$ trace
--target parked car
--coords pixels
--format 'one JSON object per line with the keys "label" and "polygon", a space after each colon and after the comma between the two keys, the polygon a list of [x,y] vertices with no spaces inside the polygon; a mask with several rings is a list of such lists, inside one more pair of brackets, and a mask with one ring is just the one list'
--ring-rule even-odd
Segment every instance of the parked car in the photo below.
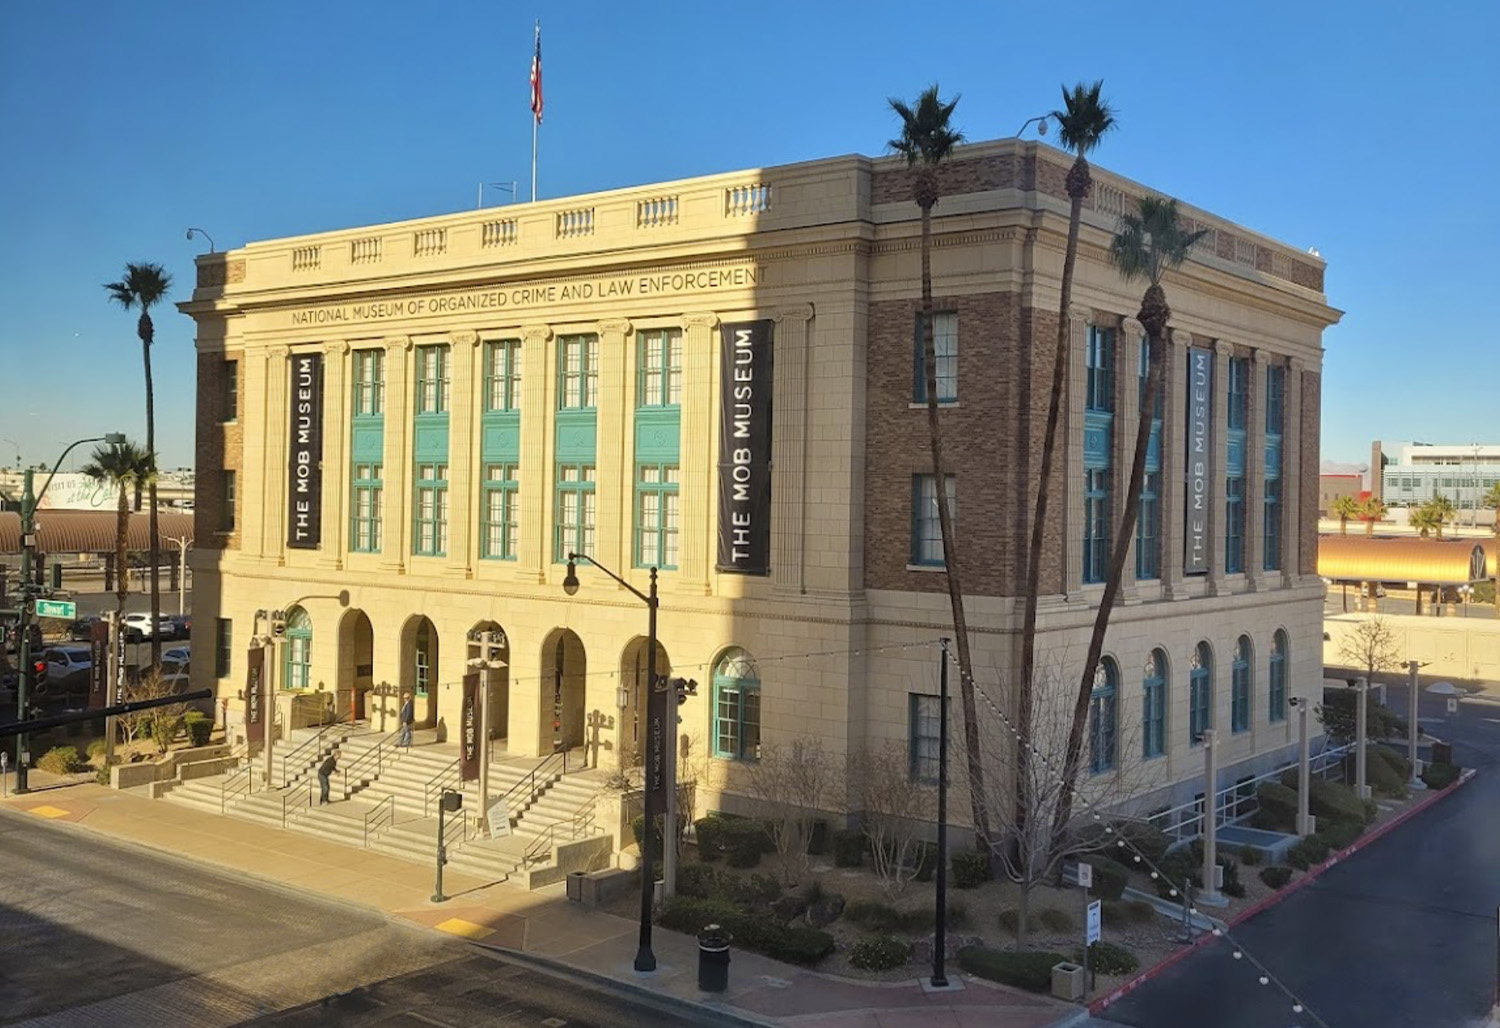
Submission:
{"label": "parked car", "polygon": [[169,675],[180,674],[189,674],[191,654],[189,646],[175,646],[163,650],[161,656],[163,672]]}
{"label": "parked car", "polygon": [[154,628],[149,612],[128,613],[123,621],[128,641],[139,641],[157,636],[164,639],[172,639],[174,628],[169,615],[161,615]]}
{"label": "parked car", "polygon": [[190,637],[191,629],[191,615],[164,615],[164,618],[171,621],[173,628],[171,637],[175,639],[186,639]]}
{"label": "parked car", "polygon": [[50,703],[65,702],[87,696],[92,665],[90,648],[76,645],[62,645],[45,648],[39,658],[46,663],[46,679],[38,685],[37,692],[42,701]]}
{"label": "parked car", "polygon": [[74,641],[91,641],[93,625],[100,622],[104,619],[98,615],[89,615],[71,622],[67,630],[67,638]]}

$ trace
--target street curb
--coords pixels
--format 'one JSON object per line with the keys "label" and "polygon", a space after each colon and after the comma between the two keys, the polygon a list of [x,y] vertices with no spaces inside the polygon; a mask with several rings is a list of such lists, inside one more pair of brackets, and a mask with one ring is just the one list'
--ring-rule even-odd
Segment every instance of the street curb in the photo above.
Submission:
{"label": "street curb", "polygon": [[729,1004],[696,1001],[657,991],[644,986],[609,977],[559,960],[480,941],[471,941],[472,945],[501,955],[505,960],[529,966],[534,970],[596,989],[628,995],[637,1000],[648,1000],[651,1004],[675,1014],[689,1016],[705,1026],[734,1025],[743,1028],[783,1028],[783,1022],[773,1019],[763,1018],[743,1012]]}
{"label": "street curb", "polygon": [[[1445,789],[1435,791],[1377,829],[1360,837],[1348,847],[1335,853],[1323,862],[1310,868],[1295,882],[1273,893],[1233,916],[1225,923],[1231,928],[1275,905],[1307,885],[1323,873],[1469,782],[1478,773],[1474,768],[1463,772],[1458,780]],[[1192,943],[1173,953],[1120,986],[1111,993],[1088,1004],[1087,1011],[1090,1016],[1099,1013],[1217,937],[1210,933],[1202,933]]]}

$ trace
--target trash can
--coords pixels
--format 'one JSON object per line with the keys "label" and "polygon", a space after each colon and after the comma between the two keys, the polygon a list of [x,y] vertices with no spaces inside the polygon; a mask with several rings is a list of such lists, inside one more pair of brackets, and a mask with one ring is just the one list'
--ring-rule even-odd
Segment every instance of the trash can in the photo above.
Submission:
{"label": "trash can", "polygon": [[699,954],[698,983],[700,990],[707,992],[723,992],[727,990],[730,958],[729,947],[731,935],[719,925],[712,924],[705,927],[699,934]]}
{"label": "trash can", "polygon": [[572,902],[582,902],[584,889],[583,882],[587,876],[585,872],[579,871],[569,872],[566,878],[566,898]]}

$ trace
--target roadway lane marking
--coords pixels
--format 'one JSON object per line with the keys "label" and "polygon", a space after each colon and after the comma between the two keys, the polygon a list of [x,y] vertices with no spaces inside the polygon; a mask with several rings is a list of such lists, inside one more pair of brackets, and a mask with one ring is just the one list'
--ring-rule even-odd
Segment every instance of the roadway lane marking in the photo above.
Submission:
{"label": "roadway lane marking", "polygon": [[459,918],[451,918],[433,926],[438,929],[449,933],[474,940],[482,940],[495,934],[494,930],[479,924]]}

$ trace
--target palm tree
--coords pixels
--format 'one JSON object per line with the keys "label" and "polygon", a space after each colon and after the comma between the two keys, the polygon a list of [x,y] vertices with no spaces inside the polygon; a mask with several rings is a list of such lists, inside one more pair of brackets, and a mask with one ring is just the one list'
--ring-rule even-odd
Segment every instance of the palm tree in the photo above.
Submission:
{"label": "palm tree", "polygon": [[91,455],[90,462],[82,469],[84,474],[104,484],[117,488],[118,494],[116,537],[117,601],[122,614],[128,592],[127,557],[127,543],[130,493],[141,485],[153,481],[155,477],[150,457],[145,450],[128,441],[123,443],[96,447]]}
{"label": "palm tree", "polygon": [[1330,506],[1330,512],[1339,519],[1341,536],[1347,534],[1347,521],[1360,517],[1361,511],[1361,505],[1357,499],[1349,495],[1343,495],[1336,498]]}
{"label": "palm tree", "polygon": [[1371,496],[1360,502],[1359,507],[1359,516],[1365,523],[1367,537],[1372,537],[1375,525],[1385,517],[1386,511],[1386,506],[1382,500],[1377,497]]}
{"label": "palm tree", "polygon": [[1496,519],[1492,527],[1493,533],[1500,537],[1500,482],[1495,482],[1480,500],[1481,505],[1496,512]]}
{"label": "palm tree", "polygon": [[1442,539],[1444,524],[1455,519],[1457,511],[1452,500],[1441,494],[1436,494],[1413,512],[1410,520],[1413,525],[1422,529],[1422,535],[1426,535],[1429,529],[1433,531],[1438,539]]}
{"label": "palm tree", "polygon": [[[165,298],[172,285],[171,277],[160,264],[144,263],[127,263],[122,280],[104,286],[111,300],[118,303],[127,311],[140,308],[137,331],[142,347],[145,375],[146,417],[146,452],[154,469],[156,456],[154,444],[154,394],[151,360],[151,347],[154,340],[154,328],[149,309]],[[155,475],[148,481],[149,497],[149,547],[151,614],[153,627],[159,623],[161,609],[158,571],[160,543]],[[151,637],[151,655],[153,668],[160,665],[161,635],[154,630]]]}
{"label": "palm tree", "polygon": [[973,672],[951,510],[948,503],[939,411],[933,319],[931,260],[931,212],[940,197],[935,170],[963,140],[963,134],[950,123],[959,97],[946,102],[940,99],[936,83],[921,93],[913,106],[895,97],[887,100],[892,111],[901,119],[900,135],[887,144],[891,150],[903,156],[914,171],[913,198],[921,212],[921,276],[923,361],[928,427],[945,569],[960,666],[960,697],[964,720],[966,752],[974,826],[981,847],[991,847],[989,820],[984,801],[985,792]]}
{"label": "palm tree", "polygon": [[[1159,403],[1159,391],[1165,364],[1166,332],[1171,313],[1162,284],[1166,271],[1180,266],[1206,230],[1186,232],[1179,219],[1176,200],[1149,195],[1138,200],[1138,211],[1122,215],[1110,248],[1110,259],[1126,281],[1145,278],[1148,282],[1137,317],[1146,332],[1149,358],[1144,394],[1152,404]],[[1117,600],[1129,546],[1134,537],[1154,410],[1143,409],[1138,420],[1132,463],[1119,526],[1112,537],[1105,586],[1095,619],[1073,713],[1064,760],[1062,793],[1053,819],[1058,830],[1070,819],[1095,678],[1112,610]]]}
{"label": "palm tree", "polygon": [[1047,421],[1028,554],[1022,642],[1022,658],[1017,705],[1017,823],[1025,823],[1025,800],[1019,789],[1026,780],[1032,714],[1039,579],[1050,495],[1051,471],[1054,462],[1069,346],[1069,314],[1083,203],[1092,185],[1087,157],[1115,125],[1114,113],[1101,97],[1102,79],[1087,87],[1080,81],[1071,92],[1062,87],[1064,108],[1050,114],[1058,123],[1061,146],[1077,155],[1065,181],[1070,200],[1070,218],[1062,275],[1055,351]]}

